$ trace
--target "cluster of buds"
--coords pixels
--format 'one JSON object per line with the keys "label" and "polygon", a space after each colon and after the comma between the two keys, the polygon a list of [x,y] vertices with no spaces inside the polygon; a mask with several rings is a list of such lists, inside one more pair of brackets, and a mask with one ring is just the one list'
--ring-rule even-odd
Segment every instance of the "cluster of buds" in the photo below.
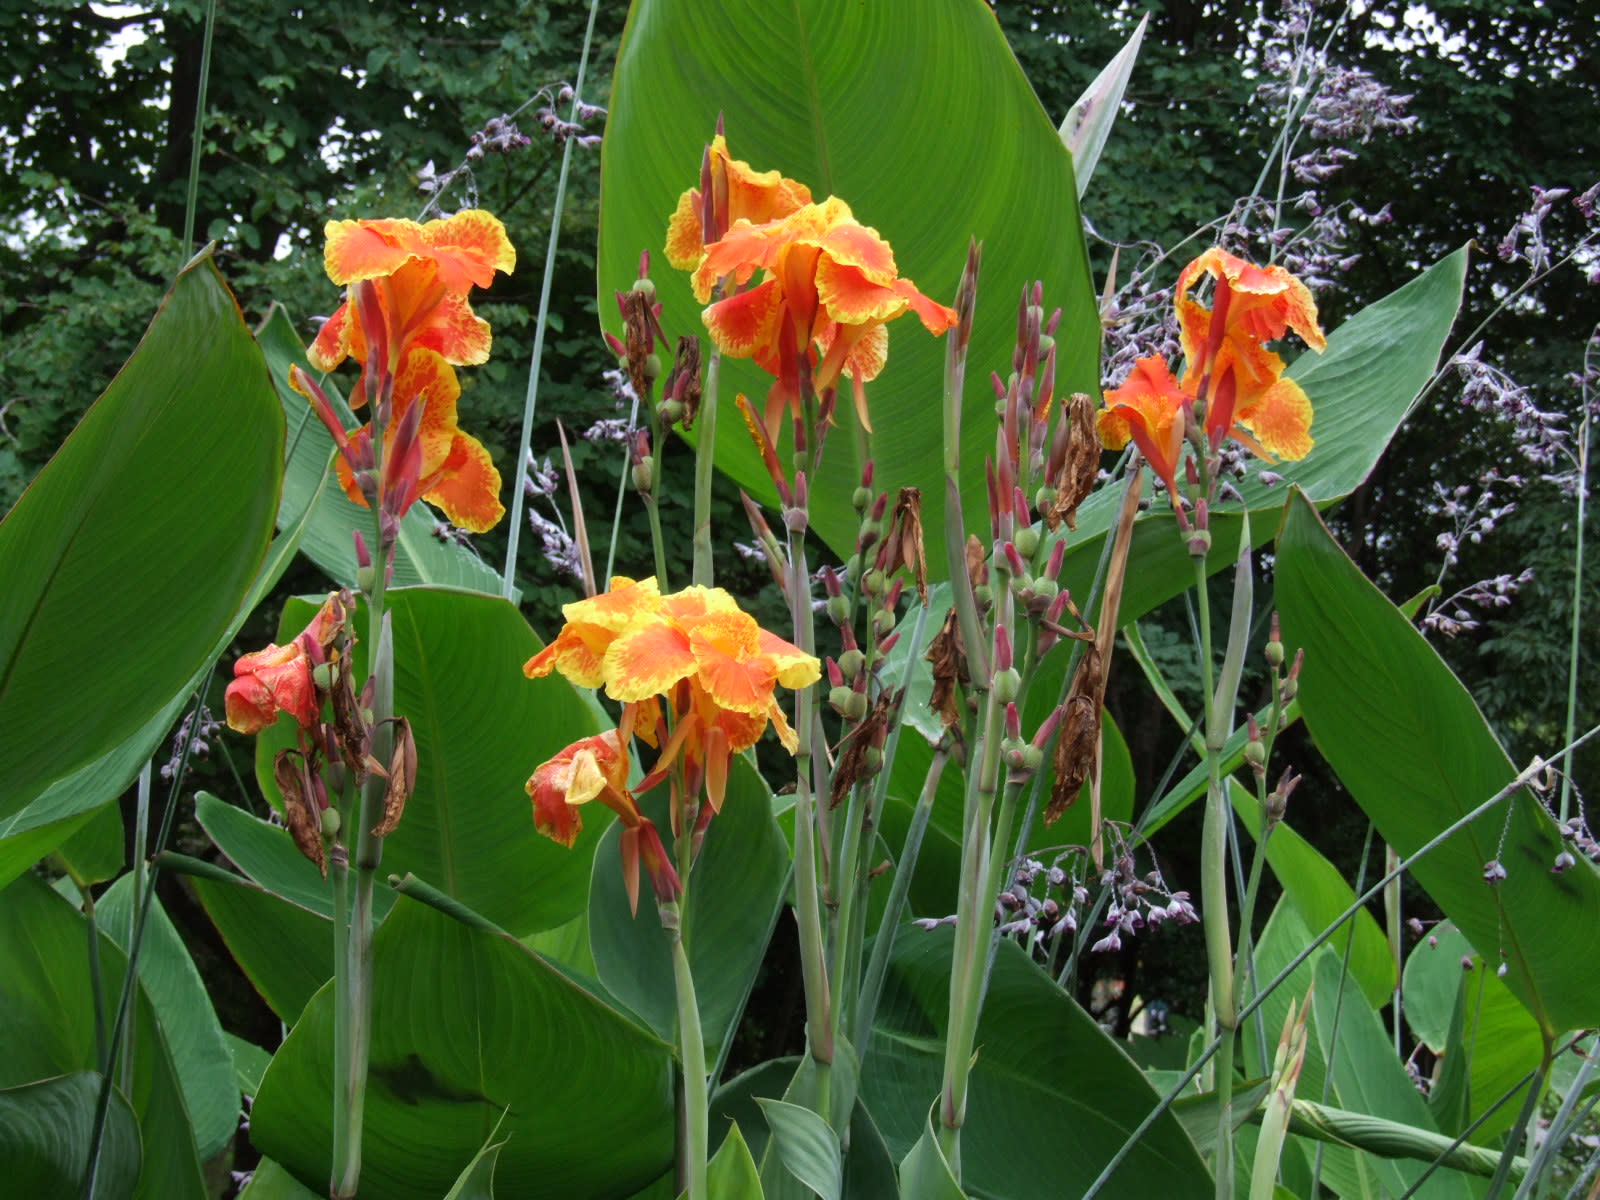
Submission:
{"label": "cluster of buds", "polygon": [[[295,721],[297,745],[280,751],[274,756],[273,775],[283,799],[285,821],[298,849],[326,875],[328,853],[345,854],[339,799],[358,793],[373,775],[386,781],[383,815],[370,834],[382,838],[396,828],[415,783],[417,760],[414,738],[405,717],[374,722],[372,679],[357,693],[352,666],[354,597],[347,589],[331,594],[307,627],[284,647],[273,645],[238,659],[225,698],[228,726],[241,733],[256,733],[276,723],[282,713]],[[385,722],[393,726],[393,747],[384,763],[373,755],[374,731]]]}
{"label": "cluster of buds", "polygon": [[[876,776],[883,767],[883,749],[889,729],[897,722],[902,695],[884,685],[880,670],[900,638],[895,629],[908,578],[923,604],[927,603],[927,574],[919,488],[901,488],[891,513],[887,491],[873,496],[874,465],[868,462],[852,500],[860,522],[854,551],[842,575],[826,567],[820,574],[825,596],[822,609],[840,633],[841,652],[824,663],[830,685],[827,701],[844,723],[845,731],[835,772],[832,800],[836,806],[858,782]],[[865,617],[858,636],[857,613]]]}
{"label": "cluster of buds", "polygon": [[[549,88],[542,89],[535,98],[546,98],[546,103],[536,110],[541,126],[559,143],[575,138],[578,145],[587,148],[598,146],[602,140],[600,135],[588,133],[584,123],[605,117],[607,112],[605,108],[587,103],[577,98],[574,90],[569,84],[563,83],[552,94]],[[556,110],[558,105],[570,107],[571,119],[563,119]],[[488,133],[496,121],[492,120],[484,131]],[[526,145],[530,139],[523,138],[519,144]],[[506,117],[498,119],[510,123]]]}
{"label": "cluster of buds", "polygon": [[[653,280],[649,276],[650,254],[641,252],[638,277],[628,291],[614,293],[625,331],[621,338],[608,332],[603,335],[639,403],[648,407],[660,427],[680,426],[687,431],[693,427],[701,396],[701,364],[699,340],[687,336],[678,338],[673,364],[663,380],[663,353],[668,341],[660,323],[662,309]],[[657,381],[661,381],[661,398],[655,401]]]}
{"label": "cluster of buds", "polygon": [[[1298,681],[1304,659],[1304,651],[1298,649],[1286,674],[1283,670],[1286,654],[1281,638],[1279,615],[1274,611],[1263,655],[1269,670],[1274,698],[1264,725],[1254,713],[1247,717],[1247,738],[1244,748],[1245,761],[1259,783],[1265,782],[1273,742],[1288,724],[1287,706],[1298,695]],[[1302,779],[1291,769],[1285,769],[1272,790],[1265,795],[1264,810],[1269,829],[1284,819],[1289,798]]]}

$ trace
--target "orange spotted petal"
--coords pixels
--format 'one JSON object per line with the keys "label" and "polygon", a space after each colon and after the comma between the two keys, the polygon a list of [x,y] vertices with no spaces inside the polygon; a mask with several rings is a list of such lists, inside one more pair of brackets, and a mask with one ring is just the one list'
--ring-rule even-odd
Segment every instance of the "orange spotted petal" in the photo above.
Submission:
{"label": "orange spotted petal", "polygon": [[595,596],[563,605],[563,616],[569,623],[590,625],[613,633],[620,633],[642,616],[659,612],[663,601],[654,576],[638,582],[624,576],[614,576],[607,591]]}
{"label": "orange spotted petal", "polygon": [[487,451],[477,439],[457,430],[449,456],[434,474],[422,480],[421,491],[424,499],[440,508],[452,523],[473,533],[481,533],[493,528],[504,514],[505,510],[499,499],[501,478]]}
{"label": "orange spotted petal", "polygon": [[807,687],[819,680],[821,672],[819,660],[789,642],[762,628],[758,636],[760,652],[773,662],[779,683],[786,688],[797,689]]}
{"label": "orange spotted petal", "polygon": [[440,265],[441,276],[448,289],[464,293],[471,287],[488,288],[497,272],[509,274],[515,269],[516,255],[502,222],[484,210],[464,210],[449,217],[429,222],[419,228],[420,241],[427,251]]}
{"label": "orange spotted petal", "polygon": [[683,192],[669,221],[665,250],[669,264],[680,270],[692,270],[696,268],[704,249],[699,210],[698,189],[690,189]]}
{"label": "orange spotted petal", "polygon": [[674,684],[696,671],[696,661],[688,638],[680,628],[665,619],[642,620],[618,636],[606,650],[604,664],[606,692],[614,699],[625,702],[642,700],[652,695],[665,694]]}
{"label": "orange spotted petal", "polygon": [[360,332],[354,329],[349,303],[341,305],[323,325],[307,350],[307,360],[320,371],[333,371],[352,353],[352,334]]}
{"label": "orange spotted petal", "polygon": [[772,660],[759,653],[759,625],[745,613],[727,613],[709,616],[697,624],[688,637],[695,663],[697,679],[709,697],[722,708],[752,714],[764,711],[777,679],[776,667]]}
{"label": "orange spotted petal", "polygon": [[324,264],[329,278],[339,285],[391,275],[415,256],[420,228],[415,222],[402,219],[330,220],[325,226]]}
{"label": "orange spotted petal", "polygon": [[866,271],[853,265],[839,262],[825,253],[816,264],[815,283],[818,297],[829,318],[840,323],[856,325],[885,322],[902,314],[908,308],[908,300],[895,289]]}
{"label": "orange spotted petal", "polygon": [[751,358],[762,348],[771,346],[776,337],[782,313],[784,296],[776,280],[768,280],[754,288],[733,295],[706,308],[703,314],[704,321],[713,340],[723,353],[736,358]]}
{"label": "orange spotted petal", "polygon": [[1252,395],[1241,395],[1235,410],[1235,424],[1232,435],[1265,460],[1272,461],[1274,457],[1289,460],[1303,459],[1313,447],[1314,441],[1309,432],[1313,414],[1309,399],[1298,383],[1288,378],[1279,378],[1266,388]]}
{"label": "orange spotted petal", "polygon": [[1112,449],[1119,449],[1132,439],[1157,473],[1175,490],[1175,477],[1183,439],[1182,409],[1187,399],[1162,357],[1152,356],[1138,360],[1122,387],[1105,393],[1105,409],[1098,415],[1098,427],[1103,441]]}

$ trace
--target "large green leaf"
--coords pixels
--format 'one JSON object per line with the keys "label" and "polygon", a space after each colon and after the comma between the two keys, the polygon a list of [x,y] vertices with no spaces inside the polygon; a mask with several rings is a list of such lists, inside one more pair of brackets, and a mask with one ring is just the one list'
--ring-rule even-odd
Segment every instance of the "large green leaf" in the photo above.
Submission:
{"label": "large green leaf", "polygon": [[[295,1023],[311,998],[332,975],[333,938],[331,921],[243,880],[233,883],[205,877],[192,880],[197,896],[242,971],[279,1019],[288,1024]],[[380,898],[389,889],[379,889]]]}
{"label": "large green leaf", "polygon": [[[1518,774],[1463,686],[1405,617],[1364,577],[1338,546],[1303,494],[1291,499],[1278,541],[1277,594],[1285,644],[1306,651],[1299,693],[1305,720],[1322,753],[1387,842],[1404,858],[1503,789]],[[1552,874],[1551,865],[1564,846],[1554,821],[1531,792],[1524,789],[1462,830],[1415,865],[1411,873],[1487,961],[1508,966],[1507,983],[1550,1037],[1563,1030],[1600,1024],[1600,994],[1590,966],[1600,952],[1600,873],[1582,857],[1565,874]],[[1484,882],[1485,863],[1502,860],[1508,877],[1496,887]]]}
{"label": "large green leaf", "polygon": [[[12,1195],[28,1197],[75,1197],[83,1195],[84,1178],[93,1140],[93,1124],[102,1078],[97,1071],[81,1071],[30,1084],[0,1090],[0,1161],[5,1164],[6,1188]],[[113,1091],[105,1120],[92,1200],[115,1200],[135,1194],[142,1157],[138,1119],[120,1092]]]}
{"label": "large green leaf", "polygon": [[[0,894],[0,1040],[0,1088],[14,1087],[68,1073],[96,1069],[95,996],[89,966],[85,919],[37,876],[19,877]],[[130,1013],[134,1052],[132,1083],[124,1092],[139,1121],[143,1147],[143,1163],[135,1196],[142,1200],[202,1200],[205,1194],[190,1121],[159,1022],[142,988],[137,988]],[[98,942],[104,1012],[114,1014],[127,962],[115,944],[102,933]]]}
{"label": "large green leaf", "polygon": [[[624,1196],[656,1178],[672,1160],[673,1110],[670,1049],[511,939],[463,924],[428,906],[402,898],[375,936],[374,958],[375,1013],[363,1148],[362,1196],[374,1200],[438,1200],[496,1130],[506,1139],[495,1168],[496,1188],[506,1196]],[[330,984],[315,996],[270,1065],[253,1110],[251,1133],[257,1147],[313,1188],[326,1186],[330,1157],[334,994]]]}
{"label": "large green leaf", "polygon": [[[1,880],[60,843],[132,776],[118,767],[113,790],[69,788],[40,806],[41,792],[134,739],[149,737],[154,717],[200,670],[241,606],[265,550],[277,505],[284,422],[262,357],[210,257],[200,257],[181,273],[134,354],[0,526],[0,718],[9,751],[0,759],[0,837],[26,836],[0,856]],[[134,759],[147,755],[164,724]]]}
{"label": "large green leaf", "polygon": [[[394,631],[395,712],[410,719],[418,750],[417,784],[398,829],[384,840],[384,872],[413,873],[516,936],[562,925],[584,909],[590,861],[606,824],[595,811],[574,848],[566,849],[535,831],[524,784],[536,766],[570,743],[600,731],[594,710],[566,681],[555,676],[529,681],[520,667],[543,646],[513,605],[500,598],[451,590],[407,587],[387,593]],[[265,795],[278,802],[271,780],[271,755],[294,741],[285,721],[258,737],[257,776]],[[278,641],[292,637],[310,621],[320,601],[296,598],[286,604]],[[358,620],[359,636],[366,637],[364,609]]]}
{"label": "large green leaf", "polygon": [[[336,476],[326,470],[335,449],[331,435],[314,416],[308,402],[288,385],[288,368],[292,363],[320,379],[305,359],[305,349],[284,307],[276,304],[257,334],[277,387],[290,432],[283,481],[286,515],[312,511],[302,548],[308,557],[341,586],[356,588],[356,564],[351,531],[359,529],[372,545],[372,512],[348,499]],[[433,535],[440,519],[424,504],[417,504],[400,524],[394,567],[395,585],[436,584],[499,595],[499,575],[470,549]],[[331,378],[322,385],[352,428],[358,423],[345,406]]]}
{"label": "large green leaf", "polygon": [[[1349,495],[1366,478],[1432,374],[1460,304],[1467,259],[1464,247],[1329,332],[1325,354],[1303,353],[1286,372],[1303,386],[1315,409],[1313,451],[1305,460],[1272,466],[1289,484],[1299,486],[1319,506]],[[1119,619],[1123,625],[1193,585],[1193,567],[1185,544],[1178,535],[1164,499],[1136,521]],[[1060,581],[1077,596],[1087,596],[1106,531],[1114,524],[1121,491],[1104,488],[1082,506]],[[1260,546],[1272,538],[1285,496],[1285,484],[1267,488],[1253,470],[1237,485],[1251,513],[1252,540]],[[1241,528],[1240,503],[1225,500],[1212,509],[1210,568],[1220,570],[1235,563]]]}
{"label": "large green leaf", "polygon": [[[716,1061],[744,1006],[780,911],[788,869],[788,851],[772,812],[770,791],[753,766],[742,759],[735,760],[722,810],[711,822],[690,880],[685,927],[708,1059]],[[595,852],[590,898],[590,942],[600,983],[662,1037],[673,1041],[677,1021],[670,948],[645,878],[637,916],[631,913],[622,878],[619,850],[620,827],[613,823]],[[645,799],[643,808],[670,839],[670,826],[663,796]]]}
{"label": "large green leaf", "polygon": [[[746,0],[641,0],[633,5],[618,58],[603,155],[599,277],[600,309],[606,328],[621,332],[611,292],[630,286],[642,249],[652,252],[666,335],[705,334],[687,278],[661,258],[668,220],[682,191],[698,185],[702,149],[723,114],[731,153],[760,170],[777,169],[809,186],[817,200],[835,193],[892,244],[900,272],[937,300],[952,301],[972,236],[984,242],[983,273],[969,371],[973,384],[963,425],[963,457],[974,482],[994,439],[988,372],[1009,370],[1021,288],[1043,279],[1046,305],[1066,310],[1058,339],[1058,389],[1093,391],[1098,383],[1098,324],[1069,154],[1021,73],[989,8],[978,0],[865,5],[851,0],[810,0],[778,7]],[[941,420],[944,346],[908,317],[891,326],[889,365],[868,388],[873,433],[865,441],[882,486],[921,485],[930,529],[943,522]],[[737,391],[762,404],[771,380],[746,361],[728,361],[723,368],[716,460],[745,487],[770,498],[772,488],[731,401]],[[849,501],[861,473],[850,428],[831,434],[828,460],[811,490],[810,513],[821,536],[842,555],[850,553],[859,523]],[[982,488],[968,494],[968,522],[978,519]],[[927,550],[936,567],[943,558],[943,542],[933,537]],[[848,397],[841,406],[840,426],[853,423]]]}
{"label": "large green leaf", "polygon": [[[1047,1180],[1050,1194],[1077,1195],[1086,1189],[1158,1100],[1136,1064],[1094,1022],[1013,944],[1001,945],[978,1032],[962,1148],[962,1186],[984,1200],[1032,1200]],[[929,1106],[940,1090],[953,931],[945,928],[929,932],[907,929],[897,941],[870,1052],[865,1055],[861,1094],[896,1158],[904,1159],[925,1132]],[[1176,1119],[1169,1112],[1143,1136],[1112,1178],[1108,1195],[1161,1196],[1169,1200],[1210,1196],[1214,1190],[1206,1168]]]}
{"label": "large green leaf", "polygon": [[[209,1161],[231,1140],[237,1127],[240,1110],[240,1092],[234,1081],[234,1063],[201,976],[158,898],[153,900],[144,928],[138,964],[139,979],[159,1018],[193,1125],[200,1160]],[[132,874],[120,878],[98,901],[96,912],[104,930],[126,951],[130,942],[134,916]]]}
{"label": "large green leaf", "polygon": [[1508,1129],[1517,1116],[1524,1078],[1538,1066],[1544,1045],[1537,1023],[1494,972],[1494,965],[1475,955],[1460,931],[1437,926],[1427,940],[1414,947],[1407,959],[1403,976],[1404,1014],[1413,1032],[1437,1054],[1465,1058],[1464,1068],[1454,1074],[1461,1082],[1460,1125],[1452,1128],[1441,1119],[1442,1132],[1457,1134],[1510,1092],[1518,1093],[1473,1131],[1473,1141],[1482,1144]]}

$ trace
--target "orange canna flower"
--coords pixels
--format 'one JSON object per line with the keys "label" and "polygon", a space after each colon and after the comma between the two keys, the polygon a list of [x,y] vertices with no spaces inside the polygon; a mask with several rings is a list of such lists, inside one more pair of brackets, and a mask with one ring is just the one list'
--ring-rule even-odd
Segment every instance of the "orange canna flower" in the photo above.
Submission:
{"label": "orange canna flower", "polygon": [[602,664],[611,643],[633,624],[660,611],[661,597],[654,577],[638,582],[620,575],[611,580],[610,590],[594,597],[564,605],[562,609],[566,622],[556,639],[527,661],[523,669],[528,678],[539,678],[558,671],[577,686],[595,688],[607,682]]}
{"label": "orange canna flower", "polygon": [[[472,287],[487,287],[497,271],[510,272],[516,256],[500,222],[488,212],[470,210],[424,224],[396,219],[328,222],[325,266],[332,281],[350,286],[350,297],[325,324],[307,352],[310,362],[328,372],[351,356],[363,365],[362,377],[351,391],[350,406],[360,409],[370,398],[387,407],[384,417],[384,477],[378,486],[387,510],[399,517],[419,495],[440,508],[452,522],[472,532],[486,531],[502,517],[499,474],[482,443],[458,427],[456,408],[461,389],[452,366],[485,362],[492,342],[488,324],[473,313],[466,297]],[[340,479],[353,501],[368,503],[354,475],[361,467],[344,455],[340,464]],[[312,400],[325,424],[334,418],[303,373],[291,373],[291,385]]]}
{"label": "orange canna flower", "polygon": [[821,203],[808,203],[784,217],[760,225],[740,220],[718,241],[707,246],[691,281],[698,299],[705,303],[718,279],[730,276],[741,287],[764,271],[760,283],[709,306],[703,313],[709,332],[725,354],[750,358],[775,377],[763,418],[769,436],[776,442],[780,415],[786,405],[798,412],[802,368],[810,373],[812,387],[819,393],[835,385],[842,373],[852,378],[858,419],[870,429],[863,386],[884,368],[888,350],[887,323],[912,310],[931,333],[938,335],[957,324],[956,311],[929,299],[909,280],[899,278],[891,246],[875,230],[856,222],[846,202],[832,196]]}
{"label": "orange canna flower", "polygon": [[244,655],[234,664],[234,680],[226,687],[224,699],[227,724],[238,733],[254,734],[275,723],[280,712],[288,713],[304,729],[309,729],[320,717],[321,703],[312,673],[315,666],[328,660],[328,651],[348,618],[343,598],[337,592],[326,600],[308,626],[287,645],[270,644],[262,650]]}
{"label": "orange canna flower", "polygon": [[[777,169],[757,173],[747,162],[730,158],[724,135],[718,132],[707,149],[702,168],[702,187],[689,189],[680,196],[676,210],[670,219],[665,250],[669,263],[680,270],[696,270],[708,244],[716,242],[738,220],[758,224],[788,216],[813,200],[806,185],[784,177]],[[702,188],[710,184],[713,227],[708,231],[705,227],[706,203]]]}
{"label": "orange canna flower", "polygon": [[1105,407],[1097,416],[1097,426],[1102,440],[1107,447],[1114,450],[1123,448],[1131,438],[1157,474],[1164,480],[1174,496],[1177,492],[1175,478],[1184,439],[1184,408],[1191,400],[1173,377],[1164,359],[1159,355],[1138,359],[1122,387],[1105,393]]}
{"label": "orange canna flower", "polygon": [[574,742],[536,769],[525,788],[533,803],[535,829],[570,849],[582,829],[581,806],[596,799],[615,812],[624,825],[622,852],[625,884],[633,911],[637,910],[638,866],[642,857],[659,900],[670,901],[681,893],[681,885],[652,822],[641,813],[628,786],[629,758],[624,740],[615,730]]}
{"label": "orange canna flower", "polygon": [[[1183,387],[1197,398],[1206,380],[1205,429],[1213,447],[1230,435],[1264,458],[1302,459],[1312,449],[1310,402],[1296,383],[1282,378],[1283,360],[1263,345],[1293,331],[1319,353],[1327,348],[1312,295],[1303,283],[1280,265],[1261,267],[1214,247],[1190,262],[1179,276],[1175,300],[1186,364]],[[1192,290],[1207,273],[1217,281],[1209,310],[1193,297]]]}

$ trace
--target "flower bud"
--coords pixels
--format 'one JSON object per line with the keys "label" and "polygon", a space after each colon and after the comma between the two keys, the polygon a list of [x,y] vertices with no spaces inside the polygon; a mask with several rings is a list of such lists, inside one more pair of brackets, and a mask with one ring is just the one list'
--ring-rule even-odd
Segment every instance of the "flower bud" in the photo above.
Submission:
{"label": "flower bud", "polygon": [[1264,649],[1264,655],[1269,666],[1274,669],[1280,668],[1285,658],[1285,652],[1281,640],[1278,615],[1275,611],[1272,616],[1269,637]]}
{"label": "flower bud", "polygon": [[649,494],[653,486],[653,456],[645,455],[632,466],[632,480],[636,490],[644,494]]}

